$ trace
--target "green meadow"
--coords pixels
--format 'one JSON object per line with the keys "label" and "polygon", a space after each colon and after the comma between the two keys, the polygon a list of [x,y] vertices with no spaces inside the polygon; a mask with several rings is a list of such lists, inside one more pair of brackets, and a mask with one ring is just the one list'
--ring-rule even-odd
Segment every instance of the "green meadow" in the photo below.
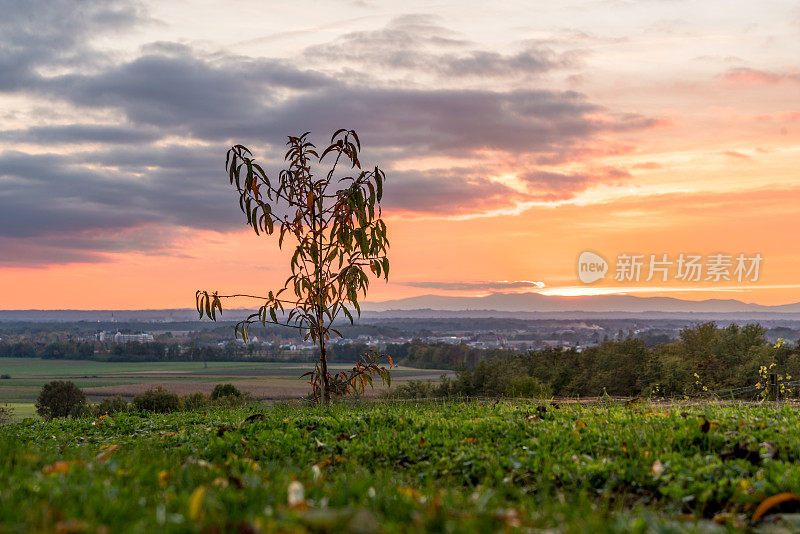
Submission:
{"label": "green meadow", "polygon": [[[120,395],[129,399],[135,395],[153,387],[161,386],[183,395],[201,391],[208,394],[217,383],[230,383],[259,399],[297,399],[308,393],[308,385],[297,377],[314,367],[311,363],[250,362],[102,362],[82,360],[50,360],[35,358],[0,358],[0,376],[7,375],[11,378],[0,379],[0,405],[11,404],[18,416],[28,414],[26,406],[34,403],[43,385],[53,380],[69,380],[75,382],[94,401],[111,396]],[[392,370],[394,384],[401,384],[411,379],[435,380],[445,371],[401,367]],[[367,394],[379,395],[384,389],[377,387]],[[331,365],[335,369],[347,367],[343,365]]]}
{"label": "green meadow", "polygon": [[796,514],[800,484],[800,415],[792,405],[665,405],[656,403],[540,404],[525,401],[417,403],[387,402],[337,404],[327,408],[288,404],[160,415],[129,412],[109,417],[44,421],[31,419],[0,427],[0,522],[2,531],[129,532],[505,532],[511,530],[565,532],[718,532],[746,530],[790,533],[800,527]]}

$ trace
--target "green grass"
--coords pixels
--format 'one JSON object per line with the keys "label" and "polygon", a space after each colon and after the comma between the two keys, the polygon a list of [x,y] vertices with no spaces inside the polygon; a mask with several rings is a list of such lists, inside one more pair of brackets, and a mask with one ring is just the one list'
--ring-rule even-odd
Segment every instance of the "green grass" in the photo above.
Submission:
{"label": "green grass", "polygon": [[4,407],[13,410],[13,414],[14,420],[19,421],[28,418],[37,418],[35,404],[31,403],[19,403],[9,402],[0,404],[0,407]]}
{"label": "green grass", "polygon": [[[744,527],[756,506],[767,496],[800,489],[800,416],[793,406],[665,406],[642,404],[634,407],[565,405],[542,412],[526,401],[493,403],[367,404],[321,408],[285,405],[165,415],[122,414],[111,419],[31,421],[0,427],[0,523],[7,531],[75,529],[135,532],[252,531],[475,532],[502,531],[516,526],[578,532],[714,531]],[[288,495],[293,484],[303,489],[303,497],[291,507]],[[241,423],[255,409],[264,413],[264,420]],[[103,458],[96,456],[112,446],[120,447]]]}
{"label": "green grass", "polygon": [[[296,377],[299,370],[313,369],[313,363],[283,362],[109,362],[102,362],[83,360],[51,360],[35,358],[0,358],[0,375],[9,374],[12,378],[48,377],[73,378],[127,374],[139,375],[143,373],[150,375],[164,375],[171,374],[198,376],[206,375],[259,376],[277,376]],[[422,374],[437,377],[442,371],[403,368],[395,371],[399,379],[409,375],[418,375]],[[333,369],[348,368],[353,366],[337,363],[328,365]]]}
{"label": "green grass", "polygon": [[[64,377],[80,377],[88,375],[153,372],[194,372],[206,369],[203,362],[100,362],[84,360],[50,360],[34,358],[1,358],[0,363],[0,374],[9,374],[13,377],[53,376]],[[261,367],[278,367],[286,364],[277,363],[221,362],[207,362],[207,370],[222,370]]]}

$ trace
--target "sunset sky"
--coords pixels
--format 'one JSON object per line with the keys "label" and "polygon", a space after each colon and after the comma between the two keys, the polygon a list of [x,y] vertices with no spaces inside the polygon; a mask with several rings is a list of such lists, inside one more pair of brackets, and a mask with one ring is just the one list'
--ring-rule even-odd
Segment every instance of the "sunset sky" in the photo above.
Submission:
{"label": "sunset sky", "polygon": [[[285,136],[309,131],[320,146],[340,127],[356,129],[362,141],[362,162],[383,167],[388,177],[383,206],[391,243],[391,281],[371,284],[369,299],[375,301],[425,294],[481,295],[497,291],[537,291],[552,295],[626,293],[695,299],[728,298],[773,305],[800,301],[800,6],[798,2],[661,1],[501,2],[301,2],[199,1],[137,2],[0,0],[0,309],[61,308],[85,309],[192,308],[195,289],[258,292],[278,287],[287,276],[288,259],[273,240],[248,230],[224,171],[226,149],[233,143],[246,144],[274,171],[281,167]],[[647,262],[640,281],[613,279],[619,255],[667,256],[762,255],[758,280],[645,281]],[[585,285],[577,277],[577,256],[588,249],[609,260],[607,278]]]}

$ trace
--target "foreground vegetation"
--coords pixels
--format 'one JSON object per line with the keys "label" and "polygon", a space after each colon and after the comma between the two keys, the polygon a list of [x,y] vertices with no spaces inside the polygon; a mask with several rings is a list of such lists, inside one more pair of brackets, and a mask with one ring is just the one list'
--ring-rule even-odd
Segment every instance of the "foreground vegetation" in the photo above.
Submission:
{"label": "foreground vegetation", "polygon": [[782,508],[759,504],[770,496],[800,489],[800,416],[793,406],[669,406],[656,404],[540,405],[524,402],[367,404],[325,408],[283,405],[268,407],[222,408],[158,415],[130,411],[110,416],[23,422],[0,427],[0,530],[121,531],[230,531],[397,532],[420,531],[485,532],[520,526],[572,531],[673,531],[745,528],[755,519],[757,529],[780,518],[789,529],[794,516],[774,514],[797,502],[790,496]]}

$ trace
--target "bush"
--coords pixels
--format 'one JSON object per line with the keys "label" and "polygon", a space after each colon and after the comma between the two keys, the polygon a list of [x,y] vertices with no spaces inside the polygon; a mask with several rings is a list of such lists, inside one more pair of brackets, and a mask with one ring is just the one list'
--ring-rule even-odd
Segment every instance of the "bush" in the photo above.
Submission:
{"label": "bush", "polygon": [[122,396],[116,396],[104,399],[96,405],[94,411],[96,415],[108,415],[127,411],[128,407],[128,403]]}
{"label": "bush", "polygon": [[443,374],[438,383],[424,380],[410,380],[397,388],[395,395],[401,398],[414,398],[418,399],[431,398],[439,398],[451,396],[451,382],[449,378]]}
{"label": "bush", "polygon": [[86,405],[86,399],[84,394],[73,382],[67,381],[53,381],[43,386],[36,403],[36,409],[38,414],[46,419],[70,416],[78,416],[82,414]]}
{"label": "bush", "polygon": [[242,392],[233,385],[229,383],[227,384],[217,384],[211,394],[211,400],[216,400],[222,397],[242,397]]}
{"label": "bush", "polygon": [[544,398],[552,396],[550,387],[542,383],[534,377],[530,376],[519,376],[511,379],[506,391],[506,395],[513,397],[538,398]]}
{"label": "bush", "polygon": [[160,387],[149,390],[134,397],[133,402],[136,408],[141,411],[145,411],[161,413],[165,413],[177,411],[179,407],[179,399],[178,395]]}
{"label": "bush", "polygon": [[201,392],[197,392],[181,397],[180,400],[180,407],[181,411],[191,411],[198,410],[207,406],[209,402],[209,398]]}
{"label": "bush", "polygon": [[11,375],[9,374],[2,374],[1,376],[0,374],[0,379],[11,379]]}

